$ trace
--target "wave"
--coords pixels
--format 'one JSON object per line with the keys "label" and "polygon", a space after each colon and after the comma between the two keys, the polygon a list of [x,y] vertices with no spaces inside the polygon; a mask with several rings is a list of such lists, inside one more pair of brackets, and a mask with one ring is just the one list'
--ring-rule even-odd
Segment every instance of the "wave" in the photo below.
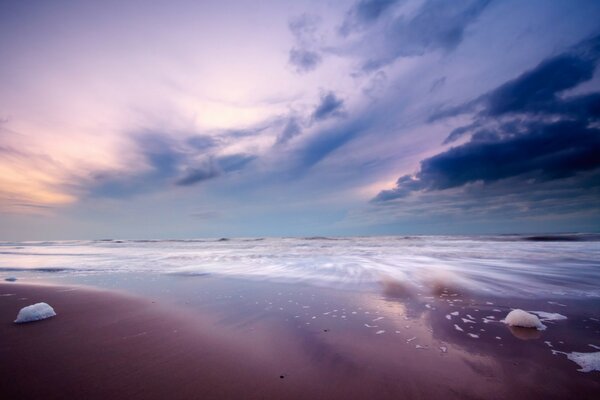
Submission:
{"label": "wave", "polygon": [[514,235],[480,236],[424,236],[275,238],[243,238],[220,241],[212,239],[115,241],[116,240],[43,242],[36,246],[33,242],[11,242],[13,247],[0,251],[0,271],[84,273],[149,273],[200,276],[208,275],[287,282],[293,282],[358,289],[385,286],[390,293],[402,293],[425,288],[433,292],[449,287],[464,291],[478,291],[500,295],[547,294],[578,296],[600,296],[600,248],[597,234],[561,234],[537,236]]}
{"label": "wave", "polygon": [[73,268],[51,267],[38,267],[28,268],[22,267],[24,268],[16,267],[0,267],[0,271],[5,272],[44,272],[51,273],[71,271],[73,272],[78,270]]}
{"label": "wave", "polygon": [[600,234],[557,234],[553,235],[545,235],[527,236],[522,238],[522,240],[538,242],[581,242],[596,241],[600,241]]}

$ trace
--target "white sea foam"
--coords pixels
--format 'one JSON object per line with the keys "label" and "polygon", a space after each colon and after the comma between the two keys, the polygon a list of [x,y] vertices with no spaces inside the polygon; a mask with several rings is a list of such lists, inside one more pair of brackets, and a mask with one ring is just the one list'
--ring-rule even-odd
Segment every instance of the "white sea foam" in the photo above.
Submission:
{"label": "white sea foam", "polygon": [[84,274],[129,272],[178,274],[184,276],[221,275],[255,279],[291,282],[303,282],[325,286],[379,287],[383,277],[401,283],[406,287],[422,287],[427,296],[443,288],[451,288],[445,292],[452,298],[462,289],[498,296],[530,296],[532,292],[540,295],[558,293],[562,296],[600,296],[600,272],[596,267],[600,261],[600,247],[593,241],[555,242],[551,241],[535,242],[516,236],[478,237],[453,237],[433,236],[391,237],[316,238],[283,238],[213,240],[108,241],[0,242],[0,271],[32,271],[36,273]]}
{"label": "white sea foam", "polygon": [[562,354],[566,355],[568,359],[578,364],[581,368],[577,371],[585,372],[600,371],[600,352],[582,353],[584,352],[574,352],[568,353],[555,350],[551,350],[553,354]]}
{"label": "white sea foam", "polygon": [[540,320],[544,322],[547,321],[554,321],[563,320],[567,319],[567,317],[563,315],[558,313],[554,313],[539,311],[530,311],[530,313],[536,314],[540,319]]}
{"label": "white sea foam", "polygon": [[539,330],[543,330],[547,328],[540,320],[536,315],[529,313],[520,309],[513,310],[505,317],[504,321],[507,325],[526,328],[535,328]]}
{"label": "white sea foam", "polygon": [[15,323],[23,323],[41,320],[55,316],[57,316],[53,308],[46,303],[41,302],[22,308],[19,312],[15,321]]}

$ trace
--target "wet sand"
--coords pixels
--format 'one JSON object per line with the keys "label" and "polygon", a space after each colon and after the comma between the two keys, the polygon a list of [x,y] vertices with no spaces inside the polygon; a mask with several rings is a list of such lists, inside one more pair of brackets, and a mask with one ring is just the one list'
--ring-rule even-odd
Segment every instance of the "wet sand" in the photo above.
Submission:
{"label": "wet sand", "polygon": [[[478,305],[471,300],[456,298],[449,301],[443,292],[429,303],[412,301],[391,295],[371,296],[349,292],[302,288],[294,285],[285,286],[226,283],[226,291],[219,281],[184,279],[174,286],[176,302],[78,286],[49,286],[8,283],[0,283],[0,398],[172,399],[215,398],[246,399],[475,399],[595,398],[600,390],[600,373],[580,373],[575,364],[563,357],[552,355],[542,342],[550,340],[557,346],[566,325],[544,333],[545,337],[522,340],[498,322],[459,324],[481,335],[477,340],[453,328],[456,322],[445,318],[448,313],[458,310],[479,320],[502,305]],[[41,301],[49,303],[58,315],[47,320],[21,325],[12,324],[20,308]],[[211,303],[208,296],[191,296],[199,286],[226,294]],[[581,338],[581,346],[590,338],[599,337],[591,329],[588,337]]]}

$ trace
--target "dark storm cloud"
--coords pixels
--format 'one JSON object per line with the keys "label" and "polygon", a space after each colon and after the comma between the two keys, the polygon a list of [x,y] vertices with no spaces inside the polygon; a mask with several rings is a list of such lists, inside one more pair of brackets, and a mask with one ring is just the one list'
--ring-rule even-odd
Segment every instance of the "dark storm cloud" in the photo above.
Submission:
{"label": "dark storm cloud", "polygon": [[316,121],[324,120],[331,117],[343,115],[343,109],[344,101],[336,96],[332,91],[321,95],[320,102],[315,109],[311,117]]}
{"label": "dark storm cloud", "polygon": [[420,171],[414,176],[404,176],[399,179],[395,189],[381,192],[376,200],[387,200],[405,196],[414,190],[442,190],[462,186],[468,183],[480,181],[484,183],[490,183],[503,179],[521,175],[524,181],[536,182],[566,178],[584,171],[600,168],[600,130],[587,127],[579,121],[561,121],[553,124],[533,123],[523,127],[528,133],[514,135],[512,131],[476,134],[470,142],[422,161]]}
{"label": "dark storm cloud", "polygon": [[597,118],[600,114],[600,102],[598,93],[566,97],[562,96],[564,92],[592,79],[600,54],[600,36],[596,36],[579,44],[569,51],[543,61],[533,69],[502,85],[488,93],[474,100],[458,106],[439,110],[430,117],[431,121],[477,111],[475,122],[469,126],[460,127],[449,135],[449,138],[456,139],[465,133],[469,133],[491,121],[495,121],[494,117],[501,117],[513,114],[525,113],[531,116],[556,115],[580,119]]}
{"label": "dark storm cloud", "polygon": [[450,51],[454,49],[462,42],[466,28],[477,19],[490,2],[490,0],[462,0],[458,1],[428,0],[421,7],[414,16],[408,17],[401,15],[388,21],[383,32],[377,32],[382,35],[381,40],[384,50],[368,59],[363,65],[363,69],[368,71],[377,69],[402,57],[422,55],[428,52],[437,50]]}
{"label": "dark storm cloud", "polygon": [[572,50],[544,61],[537,66],[474,101],[453,109],[448,115],[464,113],[468,110],[477,110],[474,122],[456,129],[449,134],[447,142],[453,141],[469,133],[470,139],[465,143],[422,161],[420,169],[415,175],[406,175],[399,178],[394,189],[381,191],[373,201],[379,202],[402,198],[416,191],[426,192],[443,190],[460,187],[474,183],[493,184],[502,180],[512,179],[513,185],[504,189],[511,191],[529,193],[541,182],[569,180],[570,185],[581,191],[600,186],[600,174],[596,174],[600,167],[600,128],[598,124],[600,116],[600,93],[596,92],[583,95],[564,97],[564,92],[592,79],[599,56],[600,37],[596,37],[577,46]]}
{"label": "dark storm cloud", "polygon": [[[544,112],[551,111],[557,101],[557,94],[567,89],[573,88],[579,84],[592,78],[595,67],[595,60],[584,59],[571,55],[561,55],[541,63],[536,68],[505,84],[493,91],[487,98],[487,107],[485,111],[486,115],[495,116],[515,112]],[[561,112],[560,107],[555,110]]]}

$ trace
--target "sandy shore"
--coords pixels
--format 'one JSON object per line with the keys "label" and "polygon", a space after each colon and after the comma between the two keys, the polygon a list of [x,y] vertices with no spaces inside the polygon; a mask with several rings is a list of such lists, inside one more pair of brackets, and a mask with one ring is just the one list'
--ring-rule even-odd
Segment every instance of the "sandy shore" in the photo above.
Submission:
{"label": "sandy shore", "polygon": [[[518,339],[506,340],[501,351],[482,351],[488,344],[478,341],[478,348],[468,343],[446,344],[450,350],[441,351],[429,326],[436,326],[436,320],[425,325],[411,324],[418,341],[410,342],[388,335],[379,335],[368,329],[344,328],[343,320],[318,327],[313,324],[309,330],[303,330],[266,318],[245,324],[247,329],[236,329],[220,315],[184,311],[143,298],[80,287],[27,285],[20,283],[1,283],[0,288],[0,377],[0,397],[13,399],[63,399],[68,398],[105,399],[218,399],[312,399],[483,398],[490,399],[593,398],[600,388],[600,382],[595,377],[577,372],[566,360],[550,355],[540,363],[533,357],[521,356]],[[21,325],[12,323],[20,308],[41,301],[48,302],[59,315],[47,320]],[[436,335],[446,335],[445,341],[451,340],[452,331],[436,328]],[[423,349],[416,348],[415,343],[423,344]]]}
{"label": "sandy shore", "polygon": [[[286,392],[277,371],[269,370],[267,365],[258,366],[249,354],[242,354],[240,346],[199,325],[199,321],[189,321],[182,315],[175,315],[145,300],[109,292],[65,287],[35,286],[17,284],[3,285],[3,291],[15,295],[2,297],[0,304],[1,333],[0,362],[0,397],[8,399],[63,399],[68,398],[109,399],[142,398],[146,399],[223,398],[282,398]],[[21,306],[43,301],[53,306],[58,315],[47,320],[20,325],[11,323]]]}

